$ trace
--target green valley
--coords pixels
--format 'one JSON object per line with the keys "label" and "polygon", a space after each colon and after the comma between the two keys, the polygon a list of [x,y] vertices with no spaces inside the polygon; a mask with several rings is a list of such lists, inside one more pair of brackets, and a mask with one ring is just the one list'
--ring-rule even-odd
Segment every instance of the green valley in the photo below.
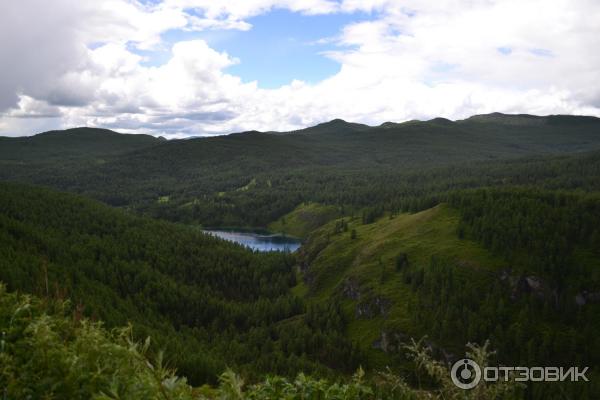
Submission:
{"label": "green valley", "polygon": [[539,0],[0,0],[0,400],[600,400],[600,0],[547,1]]}
{"label": "green valley", "polygon": [[[148,393],[168,387],[175,398],[281,398],[285,392],[298,399],[309,389],[323,398],[469,398],[544,399],[561,392],[567,398],[592,398],[599,392],[600,344],[595,333],[600,329],[600,119],[584,117],[489,114],[458,121],[438,119],[372,127],[338,120],[295,132],[248,132],[213,138],[165,140],[87,128],[0,140],[0,273],[4,305],[2,329],[16,329],[10,322],[19,301],[28,303],[50,337],[65,343],[54,355],[64,366],[100,346],[114,348],[116,359],[98,359],[127,398],[136,398],[130,387],[145,387]],[[524,365],[589,366],[589,383],[484,384],[476,391],[462,392],[449,381],[449,368],[466,350],[491,365]],[[303,240],[297,252],[258,252],[202,233],[204,227],[280,233]],[[24,362],[17,350],[24,343],[36,352],[59,346],[23,327],[4,339],[12,365],[0,377],[17,394],[27,386],[17,374],[47,374]],[[87,382],[89,393],[108,393],[104,381],[71,371],[73,377]],[[53,387],[35,383],[38,393],[60,397]],[[65,380],[62,394],[78,386]],[[157,369],[144,369],[146,360]]]}

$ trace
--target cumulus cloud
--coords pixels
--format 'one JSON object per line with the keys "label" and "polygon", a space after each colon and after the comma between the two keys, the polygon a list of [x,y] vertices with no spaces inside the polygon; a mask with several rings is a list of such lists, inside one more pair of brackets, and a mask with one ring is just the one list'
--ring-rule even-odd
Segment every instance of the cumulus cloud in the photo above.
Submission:
{"label": "cumulus cloud", "polygon": [[[168,0],[148,5],[131,0],[106,0],[90,2],[24,0],[0,2],[0,117],[0,134],[31,134],[31,129],[66,127],[77,125],[101,126],[129,132],[141,132],[176,136],[217,134],[246,130],[289,130],[336,118],[372,124],[438,116],[457,118],[492,111],[544,114],[564,113],[600,115],[600,3],[594,0],[443,0],[434,2],[421,0],[227,0]],[[246,19],[278,7],[305,14],[368,12],[370,18],[346,25],[335,38],[322,38],[336,47],[322,55],[340,63],[340,72],[316,84],[294,81],[277,89],[261,89],[257,82],[243,83],[240,78],[226,72],[226,68],[243,60],[216,50],[200,39],[177,42],[169,49],[170,59],[161,66],[148,66],[136,50],[165,47],[160,35],[168,30],[253,29]]]}

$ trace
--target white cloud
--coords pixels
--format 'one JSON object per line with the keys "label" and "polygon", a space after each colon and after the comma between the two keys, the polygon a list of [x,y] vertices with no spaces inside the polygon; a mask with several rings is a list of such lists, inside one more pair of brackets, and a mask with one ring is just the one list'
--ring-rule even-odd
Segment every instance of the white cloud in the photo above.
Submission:
{"label": "white cloud", "polygon": [[204,13],[204,17],[211,19],[223,18],[233,20],[243,20],[250,17],[265,13],[275,8],[281,8],[310,15],[331,13],[339,10],[338,2],[329,0],[229,0],[225,1],[205,0],[166,0],[165,4],[170,7],[187,8],[194,8],[200,10]]}
{"label": "white cloud", "polygon": [[[173,135],[215,134],[243,130],[293,129],[335,118],[375,124],[390,120],[438,117],[460,118],[483,112],[575,113],[600,115],[600,3],[593,0],[554,1],[528,0],[446,0],[433,2],[421,0],[345,0],[338,2],[323,0],[168,0],[150,7],[131,0],[109,0],[90,2],[24,0],[0,3],[0,114],[0,133],[30,134],[32,128],[84,125],[105,126],[118,130]],[[238,61],[233,54],[219,53],[200,40],[182,41],[172,47],[169,61],[160,66],[145,66],[143,58],[130,50],[161,47],[160,34],[170,29],[200,30],[212,28],[246,30],[252,28],[246,19],[279,7],[306,14],[361,11],[371,13],[372,19],[346,26],[333,41],[338,48],[325,54],[341,64],[340,72],[312,86],[298,80],[277,89],[260,89],[256,82],[245,83],[224,70]]]}

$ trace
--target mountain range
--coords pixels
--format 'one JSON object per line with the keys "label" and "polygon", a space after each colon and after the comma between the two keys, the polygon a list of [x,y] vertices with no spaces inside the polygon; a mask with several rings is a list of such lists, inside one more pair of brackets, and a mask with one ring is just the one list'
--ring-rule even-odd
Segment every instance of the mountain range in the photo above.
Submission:
{"label": "mountain range", "polygon": [[[251,383],[263,382],[256,389],[294,380],[295,390],[300,390],[304,372],[312,377],[362,385],[386,398],[447,398],[463,394],[414,366],[405,349],[420,349],[419,360],[440,372],[462,357],[467,343],[489,344],[497,352],[488,362],[504,365],[589,365],[590,385],[532,383],[510,389],[511,398],[551,399],[557,392],[569,398],[594,398],[600,391],[600,341],[597,334],[600,324],[600,119],[594,117],[510,115],[495,113],[454,121],[441,118],[370,126],[335,120],[293,132],[246,132],[216,137],[172,140],[92,128],[78,128],[15,138],[0,138],[0,279],[12,296],[0,288],[0,322],[7,333],[7,351],[17,376],[47,376],[47,395],[62,385],[51,370],[23,362],[20,348],[61,357],[68,356],[44,344],[82,339],[87,358],[99,351],[77,324],[82,320],[101,321],[110,329],[131,324],[131,343],[150,337],[144,357],[163,360],[196,387],[231,382],[229,366]],[[204,227],[266,229],[296,236],[303,244],[296,253],[261,253],[203,234]],[[122,378],[111,366],[90,377],[74,374],[73,394],[89,379],[107,391],[103,371]],[[53,315],[45,332],[64,332],[32,339],[23,324],[41,325],[44,312]],[[14,318],[22,293],[42,300],[26,299],[36,318]],[[92,329],[96,342],[108,347],[109,333]],[[400,393],[381,383],[391,380],[405,389]],[[479,394],[484,399],[495,386],[485,386]],[[209,398],[225,397],[204,386]]]}

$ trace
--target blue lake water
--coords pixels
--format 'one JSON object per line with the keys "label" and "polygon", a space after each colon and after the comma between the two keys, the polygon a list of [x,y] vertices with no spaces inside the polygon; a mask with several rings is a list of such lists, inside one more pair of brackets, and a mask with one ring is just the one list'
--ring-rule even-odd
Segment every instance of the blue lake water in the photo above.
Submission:
{"label": "blue lake water", "polygon": [[237,243],[248,247],[252,249],[264,252],[271,251],[276,251],[293,252],[299,248],[301,244],[300,240],[291,237],[278,234],[262,234],[258,233],[224,230],[203,230],[207,233],[229,241]]}

